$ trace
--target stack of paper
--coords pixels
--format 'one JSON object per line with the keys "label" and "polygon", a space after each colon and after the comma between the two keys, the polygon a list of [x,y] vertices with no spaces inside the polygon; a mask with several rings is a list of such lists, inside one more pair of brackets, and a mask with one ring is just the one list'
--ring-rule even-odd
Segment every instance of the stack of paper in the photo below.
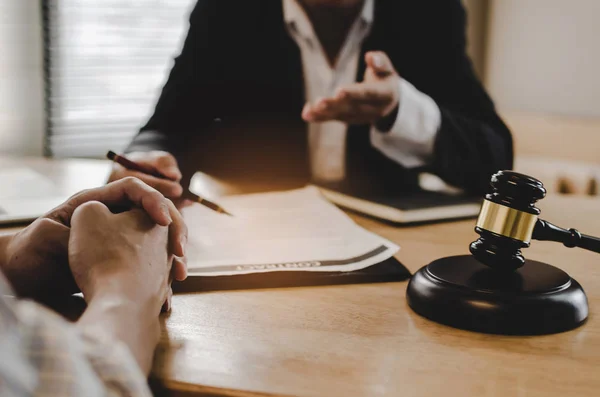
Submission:
{"label": "stack of paper", "polygon": [[398,250],[398,246],[356,225],[346,214],[324,199],[316,188],[309,187],[296,190],[227,197],[219,200],[220,204],[236,216],[230,217],[216,213],[200,205],[195,205],[184,210],[184,214],[189,230],[188,264],[190,276],[216,276],[278,271],[308,271],[345,272],[361,269],[381,262],[393,256]]}

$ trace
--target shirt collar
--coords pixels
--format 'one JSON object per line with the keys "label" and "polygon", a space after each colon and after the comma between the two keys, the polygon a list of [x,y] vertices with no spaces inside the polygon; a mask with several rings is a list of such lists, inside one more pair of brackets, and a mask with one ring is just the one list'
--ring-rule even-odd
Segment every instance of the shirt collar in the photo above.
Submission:
{"label": "shirt collar", "polygon": [[[315,35],[312,25],[306,13],[297,0],[283,0],[283,9],[284,19],[287,26],[297,31],[297,33],[306,38],[314,37]],[[372,25],[374,17],[374,4],[375,0],[365,0],[363,7],[359,16],[359,18],[365,27],[369,27]]]}

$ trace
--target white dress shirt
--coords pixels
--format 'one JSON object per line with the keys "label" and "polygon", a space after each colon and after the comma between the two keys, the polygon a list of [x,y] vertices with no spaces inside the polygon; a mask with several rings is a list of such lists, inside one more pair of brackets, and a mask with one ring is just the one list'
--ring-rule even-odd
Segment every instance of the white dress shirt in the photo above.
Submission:
{"label": "white dress shirt", "polygon": [[[283,0],[284,19],[289,33],[299,47],[301,54],[305,85],[306,100],[313,104],[320,98],[333,96],[340,87],[354,83],[357,73],[362,44],[370,32],[374,17],[374,0],[366,0],[359,16],[352,26],[341,50],[335,65],[331,66],[309,19],[301,5],[295,0]],[[371,131],[371,145],[388,157],[406,167],[412,168],[426,164],[433,152],[433,144],[441,123],[441,114],[438,106],[430,97],[419,91],[412,84],[400,78],[399,89],[399,109],[397,118],[391,130],[384,134],[373,127]],[[345,159],[347,124],[336,121],[319,123],[309,123],[308,134],[311,170],[313,178],[317,181],[339,181],[345,178]]]}

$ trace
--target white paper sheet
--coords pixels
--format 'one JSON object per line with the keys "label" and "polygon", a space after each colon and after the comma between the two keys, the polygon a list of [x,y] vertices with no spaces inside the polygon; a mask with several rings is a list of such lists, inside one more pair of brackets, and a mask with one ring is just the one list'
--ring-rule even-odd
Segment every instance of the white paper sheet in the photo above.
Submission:
{"label": "white paper sheet", "polygon": [[398,251],[398,246],[358,226],[342,211],[324,199],[314,186],[296,190],[227,197],[217,201],[236,216],[232,217],[216,213],[198,204],[184,210],[184,215],[189,229],[188,264],[190,275],[203,276],[232,275],[276,271],[351,271],[361,269],[388,259]]}
{"label": "white paper sheet", "polygon": [[9,168],[0,170],[0,183],[1,181],[0,196],[1,199],[19,199],[37,197],[54,196],[58,195],[57,190],[52,181],[46,177],[28,168]]}
{"label": "white paper sheet", "polygon": [[57,188],[50,179],[28,168],[9,168],[0,170],[0,225],[16,222],[22,222],[31,221],[54,208],[66,200],[68,196],[60,194]]}

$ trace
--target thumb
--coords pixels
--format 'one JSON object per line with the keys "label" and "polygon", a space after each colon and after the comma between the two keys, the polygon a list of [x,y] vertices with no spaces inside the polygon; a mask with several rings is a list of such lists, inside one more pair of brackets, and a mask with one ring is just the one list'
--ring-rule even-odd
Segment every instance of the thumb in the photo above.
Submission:
{"label": "thumb", "polygon": [[379,51],[373,51],[365,53],[365,60],[368,67],[373,69],[373,70],[378,77],[385,77],[396,72],[391,61],[387,55],[383,52]]}

